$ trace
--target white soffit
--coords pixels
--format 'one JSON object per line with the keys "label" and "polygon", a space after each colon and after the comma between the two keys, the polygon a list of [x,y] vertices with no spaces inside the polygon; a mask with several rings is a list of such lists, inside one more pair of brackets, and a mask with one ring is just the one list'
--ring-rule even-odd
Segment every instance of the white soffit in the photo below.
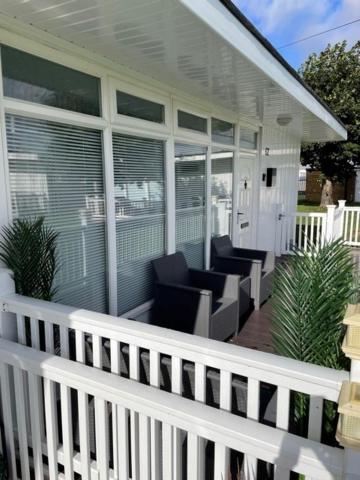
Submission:
{"label": "white soffit", "polygon": [[273,55],[218,0],[0,0],[0,13],[58,37],[115,62],[129,67],[173,87],[224,107],[252,120],[275,125],[278,115],[287,114],[294,118],[291,128],[306,141],[346,139],[346,131],[324,106],[319,103],[305,87],[299,83]]}

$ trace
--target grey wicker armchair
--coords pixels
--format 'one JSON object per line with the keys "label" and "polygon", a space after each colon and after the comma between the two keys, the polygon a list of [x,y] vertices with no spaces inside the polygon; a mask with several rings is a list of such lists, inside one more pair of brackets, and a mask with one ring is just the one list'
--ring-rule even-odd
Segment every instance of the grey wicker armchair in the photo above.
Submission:
{"label": "grey wicker armchair", "polygon": [[155,274],[156,285],[154,303],[154,317],[156,325],[176,330],[222,341],[237,333],[239,324],[239,305],[238,301],[239,295],[239,276],[221,273],[209,272],[188,268],[184,255],[179,252],[174,254],[162,257],[152,261]]}
{"label": "grey wicker armchair", "polygon": [[255,311],[259,309],[261,304],[266,301],[271,294],[275,264],[275,256],[273,252],[252,249],[238,248],[234,248],[228,235],[225,236],[213,238],[211,246],[212,250],[212,264],[214,271],[243,276],[250,276],[251,280],[251,296],[254,302]]}

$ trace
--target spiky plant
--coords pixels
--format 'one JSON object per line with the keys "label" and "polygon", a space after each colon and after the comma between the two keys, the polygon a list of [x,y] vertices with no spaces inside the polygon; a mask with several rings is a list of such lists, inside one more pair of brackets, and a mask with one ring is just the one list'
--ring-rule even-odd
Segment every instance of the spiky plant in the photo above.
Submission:
{"label": "spiky plant", "polygon": [[[272,332],[274,345],[276,352],[284,356],[311,363],[335,369],[341,369],[348,368],[348,363],[341,349],[344,332],[342,321],[348,303],[353,292],[353,262],[349,248],[339,240],[325,245],[319,249],[311,246],[306,250],[295,250],[294,255],[277,268],[272,298],[273,314],[273,321]],[[306,434],[306,421],[308,406],[308,399],[303,395],[297,394],[294,399],[294,420],[295,428],[299,434]],[[325,404],[325,430],[332,433],[332,424],[335,418],[334,407]]]}
{"label": "spiky plant", "polygon": [[53,284],[57,268],[56,242],[58,234],[51,228],[45,225],[43,217],[33,219],[17,219],[9,226],[3,228],[0,243],[0,258],[4,263],[13,273],[16,292],[22,295],[45,300],[51,301],[56,291]]}

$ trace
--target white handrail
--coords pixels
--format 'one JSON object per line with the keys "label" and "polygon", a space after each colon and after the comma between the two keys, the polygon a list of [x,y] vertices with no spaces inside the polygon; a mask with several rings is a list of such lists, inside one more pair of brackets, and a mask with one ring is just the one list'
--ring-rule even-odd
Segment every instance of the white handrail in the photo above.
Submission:
{"label": "white handrail", "polygon": [[54,303],[34,299],[14,294],[0,297],[4,312],[9,312],[58,325],[70,329],[129,344],[136,344],[137,347],[151,350],[192,362],[197,362],[206,366],[226,370],[238,375],[250,377],[262,381],[312,395],[319,395],[325,399],[333,401],[337,401],[341,383],[349,377],[348,372],[334,370],[263,352],[253,350],[196,336],[162,328],[138,322]]}
{"label": "white handrail", "polygon": [[[16,371],[27,372],[45,379],[45,412],[49,421],[55,400],[49,393],[53,382],[60,384],[62,393],[61,402],[66,414],[68,406],[62,404],[69,401],[69,391],[63,387],[71,388],[83,394],[93,395],[98,406],[97,414],[103,410],[104,401],[140,415],[140,428],[145,428],[148,418],[161,422],[165,433],[167,425],[186,431],[194,446],[200,438],[213,441],[217,445],[235,450],[273,464],[277,467],[293,471],[320,480],[329,480],[342,475],[343,469],[343,450],[322,445],[317,442],[299,437],[220,410],[144,385],[77,363],[4,340],[0,338],[0,358],[2,378],[12,379],[6,370],[8,365],[15,367],[15,385],[25,397],[22,384],[19,379],[23,378]],[[147,452],[141,451],[140,469],[142,475],[148,467],[147,461],[150,456],[151,441],[149,436],[141,445]],[[106,457],[106,445],[101,444],[97,452],[98,466],[101,478],[109,474],[108,465],[100,465],[102,456]],[[26,433],[26,422],[18,418],[18,434],[25,447],[27,442]],[[68,445],[63,447],[65,462],[65,477],[67,468],[71,471],[74,451],[70,449],[67,461],[65,451]],[[197,473],[190,463],[198,453],[190,451],[187,459],[188,472],[192,472],[191,478],[196,478]],[[64,442],[68,440],[64,434],[68,425],[64,420],[62,426]],[[163,443],[164,454],[173,455],[172,451]],[[59,448],[48,439],[48,450]],[[11,405],[11,409],[15,408],[22,398],[15,398],[15,405]],[[22,462],[28,457],[20,452]],[[40,410],[40,402],[32,406]],[[37,378],[31,377],[31,385]],[[146,475],[140,478],[150,478]],[[97,437],[102,433],[96,432]]]}

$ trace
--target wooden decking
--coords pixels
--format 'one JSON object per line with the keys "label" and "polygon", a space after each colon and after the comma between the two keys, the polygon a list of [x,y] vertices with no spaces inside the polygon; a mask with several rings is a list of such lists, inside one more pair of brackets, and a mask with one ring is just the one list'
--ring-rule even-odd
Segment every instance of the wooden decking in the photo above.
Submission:
{"label": "wooden decking", "polygon": [[271,334],[271,307],[269,302],[266,302],[259,311],[253,311],[243,326],[238,335],[231,340],[231,342],[237,345],[261,351],[274,353]]}

